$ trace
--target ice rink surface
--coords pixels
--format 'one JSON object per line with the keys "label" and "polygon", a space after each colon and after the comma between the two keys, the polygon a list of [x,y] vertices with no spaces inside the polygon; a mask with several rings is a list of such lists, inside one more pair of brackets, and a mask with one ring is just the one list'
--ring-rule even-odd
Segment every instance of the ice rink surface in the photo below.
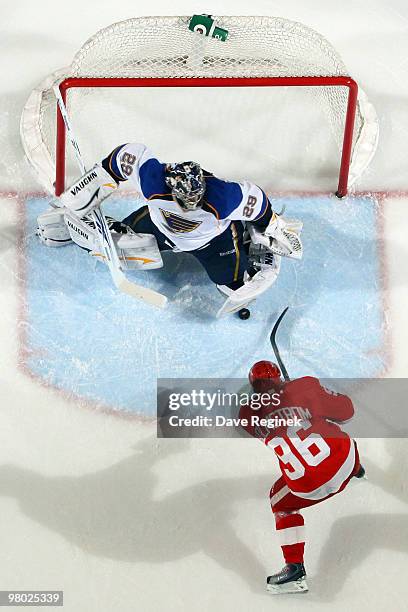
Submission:
{"label": "ice rink surface", "polygon": [[[267,338],[276,315],[289,303],[291,307],[280,340],[290,374],[342,377],[407,377],[408,287],[405,269],[408,198],[408,9],[402,1],[345,2],[256,1],[251,3],[175,1],[171,7],[157,0],[143,6],[124,0],[117,6],[93,2],[63,4],[22,0],[4,11],[1,28],[0,163],[0,333],[2,349],[0,355],[0,493],[1,589],[63,589],[68,612],[222,610],[335,610],[406,610],[408,587],[400,575],[407,562],[408,539],[407,492],[404,470],[408,455],[406,440],[359,440],[360,451],[369,481],[352,483],[343,495],[305,512],[307,533],[306,560],[311,591],[306,595],[274,599],[264,592],[264,577],[283,564],[266,495],[278,472],[272,456],[253,440],[157,440],[151,416],[157,376],[245,376],[253,361],[271,356]],[[48,203],[24,158],[19,136],[19,117],[29,93],[43,77],[68,63],[88,36],[110,23],[138,15],[203,13],[276,15],[300,21],[319,31],[334,45],[375,106],[380,120],[380,144],[375,158],[353,194],[341,202],[314,184],[289,196],[291,173],[277,178],[276,208],[287,205],[287,216],[299,216],[304,222],[305,259],[300,263],[285,261],[275,288],[258,301],[249,322],[233,318],[217,321],[212,317],[221,303],[198,264],[188,255],[165,254],[165,269],[133,276],[169,295],[173,305],[161,314],[114,292],[107,271],[73,246],[51,251],[39,245],[34,236],[36,216]],[[106,209],[120,217],[135,205],[128,196],[110,202]]]}
{"label": "ice rink surface", "polygon": [[[118,293],[111,287],[108,270],[73,245],[57,251],[44,248],[34,236],[36,217],[45,208],[44,197],[25,200],[27,218],[24,284],[26,311],[24,342],[26,366],[34,374],[66,392],[83,396],[93,401],[145,415],[151,415],[155,408],[156,378],[198,377],[247,377],[249,363],[270,356],[269,333],[274,321],[287,304],[292,305],[285,333],[294,347],[302,347],[301,351],[291,352],[288,366],[293,376],[299,376],[312,369],[317,376],[344,377],[371,377],[381,374],[387,366],[386,344],[387,334],[383,309],[381,272],[376,230],[377,204],[371,197],[339,203],[334,196],[288,199],[286,215],[299,215],[304,222],[305,256],[301,263],[285,260],[274,290],[263,295],[254,307],[251,319],[244,323],[236,317],[214,318],[223,301],[207,279],[206,273],[192,257],[186,254],[166,253],[164,270],[129,274],[141,284],[150,286],[171,297],[171,307],[161,312]],[[135,207],[134,199],[106,203],[105,209],[119,218]],[[103,326],[103,334],[89,334],[89,321],[96,317],[96,326]],[[49,317],[50,310],[60,314],[56,317]],[[366,228],[362,237],[360,227]]]}

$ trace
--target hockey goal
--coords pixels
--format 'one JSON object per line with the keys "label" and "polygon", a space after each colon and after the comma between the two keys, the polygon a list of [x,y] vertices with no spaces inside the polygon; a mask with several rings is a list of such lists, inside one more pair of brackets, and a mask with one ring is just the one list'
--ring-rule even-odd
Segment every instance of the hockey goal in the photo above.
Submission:
{"label": "hockey goal", "polygon": [[342,197],[368,166],[377,146],[378,124],[374,109],[348,72],[337,52],[321,35],[300,23],[273,17],[217,17],[216,25],[228,31],[228,39],[221,40],[189,30],[190,17],[141,17],[113,24],[92,36],[76,54],[71,65],[47,77],[30,95],[21,118],[21,135],[26,154],[40,181],[50,192],[61,193],[67,182],[77,174],[66,139],[65,126],[56,104],[53,86],[58,85],[66,104],[87,168],[98,161],[117,145],[129,141],[145,142],[164,160],[195,159],[209,170],[230,179],[251,179],[271,191],[282,186],[297,189],[332,189]]}

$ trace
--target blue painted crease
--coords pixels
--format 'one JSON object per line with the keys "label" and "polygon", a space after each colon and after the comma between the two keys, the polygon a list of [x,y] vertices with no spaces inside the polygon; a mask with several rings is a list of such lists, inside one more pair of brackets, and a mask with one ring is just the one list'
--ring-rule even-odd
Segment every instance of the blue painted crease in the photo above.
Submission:
{"label": "blue painted crease", "polygon": [[[273,322],[284,307],[291,306],[279,336],[282,355],[292,376],[308,374],[327,377],[373,377],[384,368],[384,319],[375,202],[369,198],[349,198],[341,202],[330,196],[274,200],[276,210],[286,203],[286,217],[298,217],[304,221],[303,239],[305,254],[302,262],[284,259],[279,277],[273,288],[259,299],[253,309],[253,316],[245,322],[233,317],[217,320],[214,315],[223,301],[197,261],[187,254],[164,253],[165,268],[161,270],[130,273],[134,280],[168,295],[172,302],[165,311],[158,311],[115,290],[106,267],[73,245],[57,249],[45,248],[34,236],[36,217],[46,206],[44,198],[27,199],[26,273],[27,331],[28,366],[34,374],[66,392],[121,410],[154,416],[157,377],[245,377],[253,361],[272,357],[268,336]],[[136,207],[134,202],[122,199],[106,204],[106,212],[120,219]]]}

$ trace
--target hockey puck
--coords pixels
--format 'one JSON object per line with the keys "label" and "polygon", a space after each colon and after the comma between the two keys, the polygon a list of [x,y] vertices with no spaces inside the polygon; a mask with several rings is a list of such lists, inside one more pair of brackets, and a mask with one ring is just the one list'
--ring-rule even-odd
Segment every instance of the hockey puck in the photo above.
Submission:
{"label": "hockey puck", "polygon": [[242,309],[238,311],[238,315],[241,320],[246,320],[250,318],[250,310],[246,308],[242,308]]}

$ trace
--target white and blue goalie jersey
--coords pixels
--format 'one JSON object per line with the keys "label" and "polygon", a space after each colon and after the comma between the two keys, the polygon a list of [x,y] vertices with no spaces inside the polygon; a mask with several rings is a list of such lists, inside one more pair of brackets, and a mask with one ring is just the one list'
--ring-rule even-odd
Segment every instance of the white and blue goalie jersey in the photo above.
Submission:
{"label": "white and blue goalie jersey", "polygon": [[181,251],[192,251],[204,246],[227,229],[232,221],[260,222],[265,220],[265,226],[269,221],[271,214],[271,206],[265,193],[256,185],[247,181],[237,183],[224,181],[205,171],[206,189],[202,208],[192,211],[186,211],[174,200],[170,189],[165,182],[165,164],[159,161],[145,145],[136,143],[131,143],[118,146],[101,164],[118,183],[128,181],[137,191],[141,193],[146,201],[152,221],[161,232]]}

